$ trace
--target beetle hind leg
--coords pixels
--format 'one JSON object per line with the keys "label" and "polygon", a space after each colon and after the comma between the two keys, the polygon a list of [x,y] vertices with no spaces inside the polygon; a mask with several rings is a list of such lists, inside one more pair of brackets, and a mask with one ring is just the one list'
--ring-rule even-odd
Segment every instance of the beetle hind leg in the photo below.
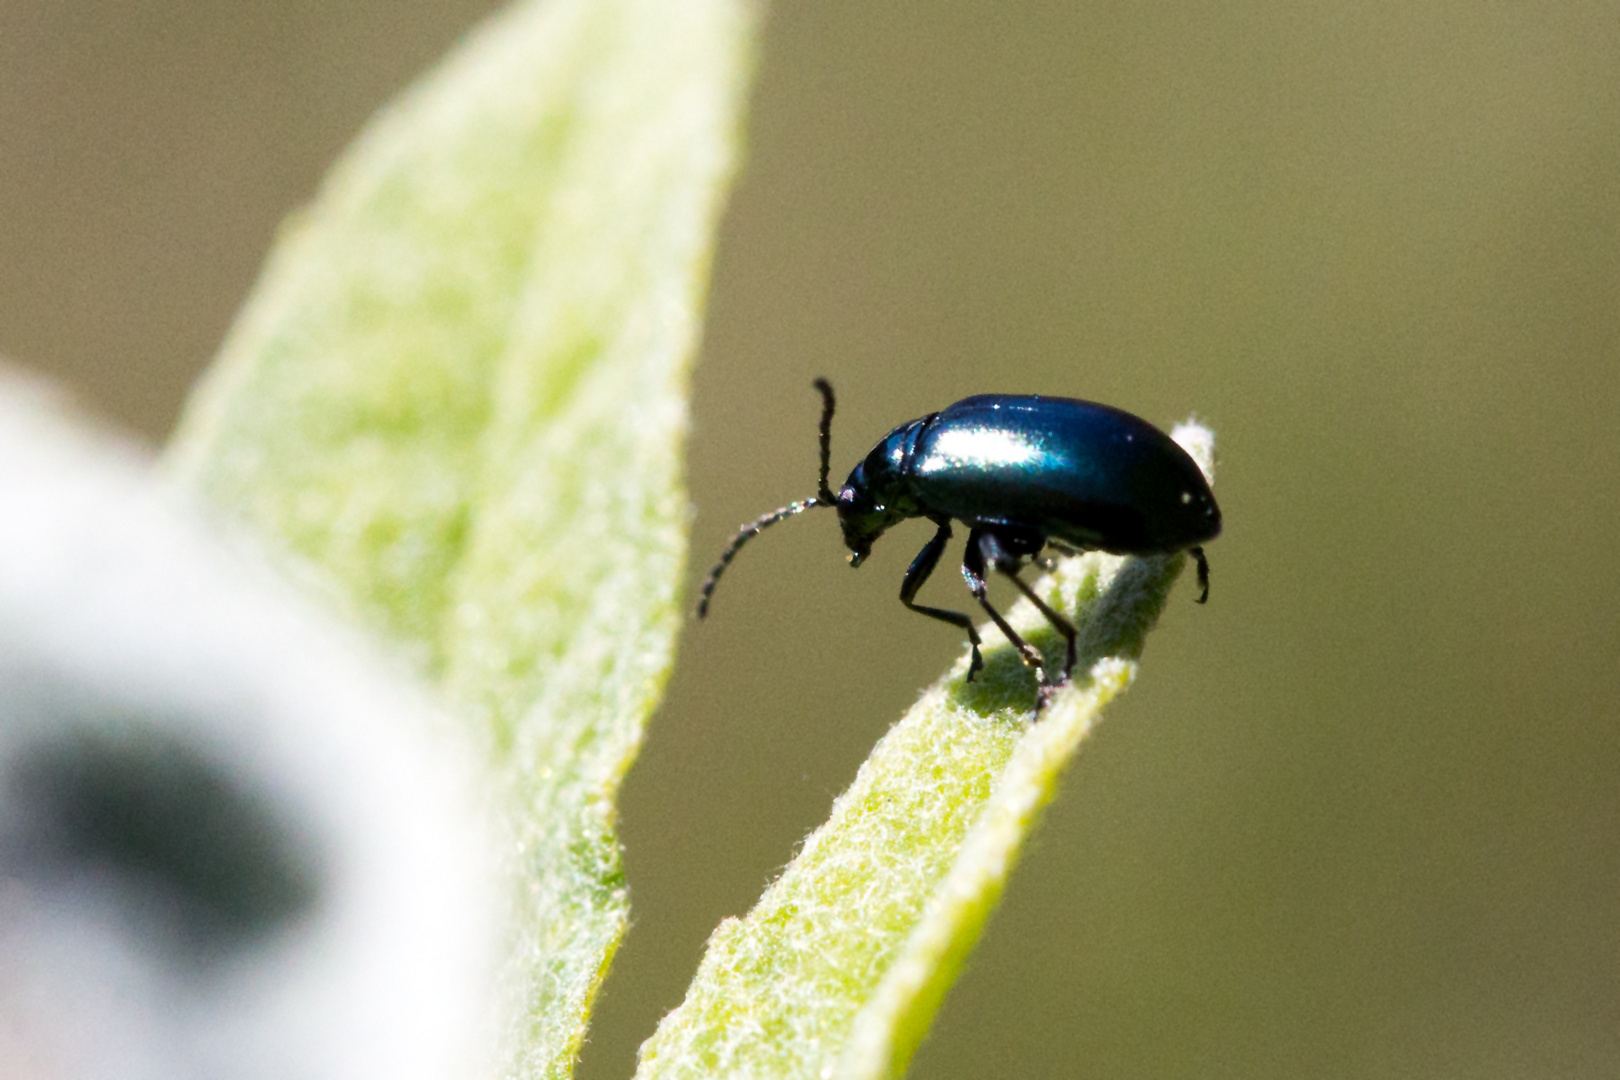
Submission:
{"label": "beetle hind leg", "polygon": [[1202,604],[1207,602],[1209,591],[1209,568],[1207,559],[1201,546],[1195,546],[1188,549],[1188,552],[1195,561],[1197,572],[1197,580],[1201,590],[1196,602]]}

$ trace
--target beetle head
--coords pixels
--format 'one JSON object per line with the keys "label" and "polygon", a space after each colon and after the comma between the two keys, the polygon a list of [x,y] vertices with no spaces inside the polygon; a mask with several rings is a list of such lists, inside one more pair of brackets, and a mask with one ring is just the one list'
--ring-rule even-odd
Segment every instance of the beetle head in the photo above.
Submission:
{"label": "beetle head", "polygon": [[851,553],[847,559],[852,567],[858,567],[867,557],[873,544],[889,527],[910,515],[878,500],[868,479],[865,461],[857,465],[837,495],[837,509],[844,540]]}

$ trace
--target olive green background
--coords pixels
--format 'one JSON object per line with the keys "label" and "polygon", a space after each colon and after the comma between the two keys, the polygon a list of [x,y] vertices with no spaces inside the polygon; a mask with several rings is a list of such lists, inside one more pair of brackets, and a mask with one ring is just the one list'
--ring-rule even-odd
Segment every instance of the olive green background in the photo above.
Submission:
{"label": "olive green background", "polygon": [[[1539,1078],[1620,1076],[1620,14],[1612,4],[1390,3],[845,3],[779,3],[768,20],[746,166],[721,238],[693,416],[694,583],[736,523],[814,489],[815,374],[841,392],[833,449],[839,474],[893,425],[974,392],[1041,392],[1104,399],[1167,426],[1195,411],[1219,431],[1225,535],[1211,546],[1213,596],[1202,609],[1183,586],[1149,645],[1140,682],[1084,750],[912,1074],[921,1077]],[[60,375],[104,413],[159,439],[250,286],[274,231],[364,119],[491,5],[422,1],[14,0],[0,5],[0,351]],[[607,985],[581,1072],[590,1080],[628,1076],[636,1045],[680,995],[714,923],[747,908],[895,717],[958,653],[959,634],[902,610],[894,594],[928,528],[899,529],[852,575],[829,515],[785,524],[738,560],[706,624],[694,625],[622,807],[636,922]],[[924,596],[960,607],[961,584],[943,571]]]}

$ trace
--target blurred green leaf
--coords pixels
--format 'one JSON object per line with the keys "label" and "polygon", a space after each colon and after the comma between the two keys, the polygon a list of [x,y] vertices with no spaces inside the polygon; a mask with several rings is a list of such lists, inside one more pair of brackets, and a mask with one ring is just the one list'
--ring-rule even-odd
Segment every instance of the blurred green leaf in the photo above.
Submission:
{"label": "blurred green leaf", "polygon": [[[1033,679],[994,627],[983,627],[985,669],[969,684],[966,655],[880,741],[826,821],[749,914],[718,927],[686,998],[642,1047],[639,1079],[727,1076],[871,1080],[901,1075],[999,898],[1018,851],[1067,764],[1105,705],[1133,681],[1142,645],[1186,559],[1180,555],[1142,559],[1090,554],[1065,560],[1035,587],[1048,603],[1071,614],[1081,635],[1073,683],[1033,722]],[[1014,628],[1046,653],[1048,664],[1061,663],[1062,641],[1029,602],[1021,600],[1007,615]],[[1214,439],[1206,429],[1188,423],[1173,433],[1211,475]]]}
{"label": "blurred green leaf", "polygon": [[377,118],[330,175],[314,205],[290,222],[214,369],[191,402],[171,454],[171,466],[349,614],[396,646],[486,738],[506,787],[517,926],[507,977],[517,1026],[504,1051],[513,1074],[568,1076],[591,1002],[625,926],[627,909],[611,803],[670,667],[688,510],[681,475],[687,381],[719,207],[733,166],[750,57],[752,13],[743,0],[546,0],[515,4],[471,35],[442,65]]}

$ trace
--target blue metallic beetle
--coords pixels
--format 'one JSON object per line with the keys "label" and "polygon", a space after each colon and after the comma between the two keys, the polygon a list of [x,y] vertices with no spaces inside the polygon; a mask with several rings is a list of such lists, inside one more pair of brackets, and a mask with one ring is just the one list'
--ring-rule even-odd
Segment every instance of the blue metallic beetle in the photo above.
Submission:
{"label": "blue metallic beetle", "polygon": [[[836,495],[829,487],[830,427],[836,403],[829,382],[818,378],[814,384],[824,398],[820,426],[820,484],[816,496],[774,510],[738,530],[703,584],[697,615],[705,616],[718,580],[739,549],[762,529],[812,507],[836,507],[851,566],[859,566],[883,531],[904,520],[921,516],[935,523],[938,531],[910,564],[899,595],[906,608],[965,629],[973,646],[968,680],[983,668],[978,634],[968,614],[916,604],[914,597],[935,568],[951,536],[953,518],[970,528],[962,571],[972,595],[1036,674],[1042,700],[1067,681],[1076,660],[1076,628],[1017,575],[1024,563],[1048,545],[1069,554],[1088,549],[1135,556],[1187,551],[1196,562],[1202,604],[1208,596],[1208,564],[1201,546],[1221,532],[1221,514],[1203,474],[1187,452],[1156,427],[1123,410],[1072,398],[980,394],[893,429],[854,469]],[[1067,641],[1066,663],[1058,679],[1047,683],[1040,652],[1021,638],[987,599],[986,567],[1006,575]]]}

